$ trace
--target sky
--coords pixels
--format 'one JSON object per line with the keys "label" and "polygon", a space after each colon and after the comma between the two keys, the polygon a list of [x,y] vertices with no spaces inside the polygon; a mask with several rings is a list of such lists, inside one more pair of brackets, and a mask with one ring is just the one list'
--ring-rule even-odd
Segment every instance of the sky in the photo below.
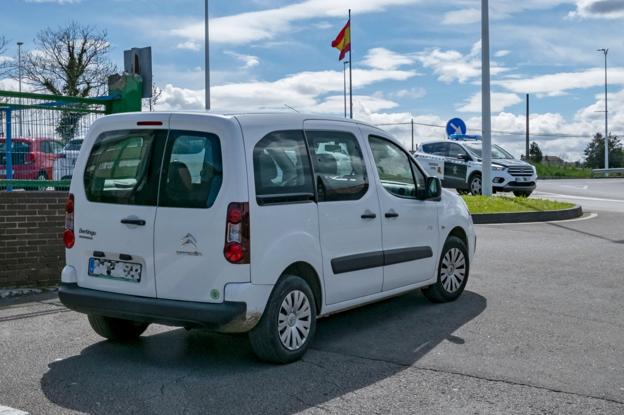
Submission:
{"label": "sky", "polygon": [[[348,8],[352,9],[352,49],[354,117],[386,128],[409,147],[411,139],[410,120],[415,120],[415,143],[445,136],[443,127],[451,117],[464,118],[471,133],[481,133],[481,86],[480,0],[210,0],[211,105],[214,111],[293,111],[343,115],[343,64],[330,43],[346,22]],[[530,120],[532,136],[545,153],[573,161],[582,159],[583,150],[595,132],[604,132],[604,55],[596,49],[609,47],[609,131],[624,137],[624,0],[490,0],[493,140],[518,156],[524,151],[525,94],[530,94]],[[0,35],[11,41],[1,60],[16,59],[16,41],[24,41],[24,50],[33,50],[36,33],[43,28],[64,26],[73,21],[106,30],[111,44],[110,58],[123,68],[123,51],[132,47],[152,46],[154,80],[163,91],[157,110],[201,110],[204,106],[204,0],[1,0]],[[15,89],[15,81],[0,78],[0,89]]]}

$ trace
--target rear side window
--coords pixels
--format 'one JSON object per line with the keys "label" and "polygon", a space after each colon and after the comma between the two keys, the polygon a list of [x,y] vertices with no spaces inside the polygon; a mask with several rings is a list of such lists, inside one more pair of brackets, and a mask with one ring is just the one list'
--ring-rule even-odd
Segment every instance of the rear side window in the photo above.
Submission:
{"label": "rear side window", "polygon": [[280,131],[271,133],[260,140],[254,148],[253,155],[255,186],[258,204],[299,202],[313,200],[315,196],[309,156],[307,152],[305,139],[302,131]]}
{"label": "rear side window", "polygon": [[212,206],[221,187],[222,179],[222,167],[221,146],[218,136],[208,133],[180,131],[172,131],[168,140],[167,151],[165,155],[165,164],[162,174],[161,188],[159,206],[168,207],[207,208]]}
{"label": "rear side window", "polygon": [[[13,166],[23,165],[28,163],[26,155],[31,151],[29,142],[19,141],[13,141],[11,146],[12,148],[12,157],[11,157]],[[6,142],[0,142],[0,165],[6,165]]]}
{"label": "rear side window", "polygon": [[84,183],[86,196],[88,200],[93,202],[138,205],[156,205],[160,166],[162,151],[167,135],[167,130],[122,130],[103,133],[96,139],[87,162],[84,174]]}
{"label": "rear side window", "polygon": [[306,131],[311,154],[317,179],[317,187],[320,201],[340,201],[360,199],[368,190],[368,180],[361,150],[356,138],[351,133],[331,131]]}

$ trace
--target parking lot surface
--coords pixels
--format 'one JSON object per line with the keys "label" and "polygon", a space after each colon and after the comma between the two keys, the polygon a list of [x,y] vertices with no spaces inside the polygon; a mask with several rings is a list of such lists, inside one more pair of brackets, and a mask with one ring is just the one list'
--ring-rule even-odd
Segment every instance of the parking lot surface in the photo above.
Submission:
{"label": "parking lot surface", "polygon": [[64,309],[53,295],[25,298],[0,305],[0,414],[3,406],[35,414],[187,413],[191,414],[328,413],[471,413],[508,413],[623,414],[624,408],[624,285],[621,280],[624,248],[624,180],[540,181],[537,194],[579,202],[589,214],[580,220],[540,224],[478,225],[477,254],[465,294],[456,303],[431,305],[417,292],[320,320],[316,339],[304,360],[284,367],[261,363],[254,358],[245,336],[230,336],[153,325],[137,343],[123,345],[106,342],[93,333],[84,316]]}

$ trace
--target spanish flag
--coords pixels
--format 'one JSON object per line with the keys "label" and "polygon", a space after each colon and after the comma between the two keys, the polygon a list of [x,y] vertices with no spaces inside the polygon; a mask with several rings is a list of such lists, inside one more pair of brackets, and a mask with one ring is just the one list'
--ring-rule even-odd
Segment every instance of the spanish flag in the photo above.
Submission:
{"label": "spanish flag", "polygon": [[340,52],[339,61],[343,60],[346,55],[346,53],[350,51],[351,47],[350,34],[350,18],[346,24],[339,33],[335,40],[332,41],[332,47],[337,48]]}

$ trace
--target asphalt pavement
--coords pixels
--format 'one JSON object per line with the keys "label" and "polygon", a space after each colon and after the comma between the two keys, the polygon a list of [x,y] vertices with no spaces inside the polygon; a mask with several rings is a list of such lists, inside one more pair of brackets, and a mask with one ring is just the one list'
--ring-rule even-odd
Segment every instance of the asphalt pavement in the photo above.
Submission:
{"label": "asphalt pavement", "polygon": [[84,316],[67,310],[51,294],[0,303],[0,415],[4,406],[34,414],[112,413],[177,414],[402,413],[447,414],[624,414],[624,289],[622,267],[624,260],[624,180],[540,181],[536,195],[582,203],[587,215],[577,220],[537,224],[477,225],[478,241],[477,254],[465,294],[455,303],[433,305],[417,292],[320,320],[316,339],[304,360],[284,367],[260,363],[253,356],[245,336],[229,336],[153,325],[137,343],[122,345],[104,341],[92,332]]}

